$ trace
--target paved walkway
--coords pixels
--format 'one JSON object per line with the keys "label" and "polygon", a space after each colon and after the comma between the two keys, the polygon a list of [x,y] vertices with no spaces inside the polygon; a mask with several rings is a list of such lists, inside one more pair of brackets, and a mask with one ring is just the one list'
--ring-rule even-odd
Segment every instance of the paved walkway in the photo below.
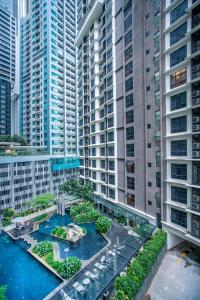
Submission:
{"label": "paved walkway", "polygon": [[150,294],[151,300],[200,300],[200,265],[199,261],[200,257],[199,249],[195,247],[185,243],[180,246],[167,253],[155,278],[147,294]]}
{"label": "paved walkway", "polygon": [[[66,294],[70,295],[72,299],[80,300],[95,300],[112,284],[113,280],[121,271],[128,263],[133,256],[137,253],[139,249],[144,243],[144,239],[140,239],[133,236],[128,235],[128,231],[123,227],[117,223],[113,221],[112,230],[107,236],[110,241],[110,245],[103,252],[93,259],[87,266],[65,285],[64,285],[62,289]],[[76,282],[82,283],[86,277],[85,273],[90,270],[92,273],[95,267],[94,264],[98,261],[100,264],[100,259],[104,256],[108,257],[108,251],[113,249],[114,245],[118,245],[123,245],[124,249],[116,257],[116,261],[114,260],[107,268],[105,272],[101,272],[95,282],[91,283],[89,288],[84,295],[74,293],[73,288],[73,284]],[[48,297],[45,299],[57,300],[64,299],[59,292],[53,296]]]}

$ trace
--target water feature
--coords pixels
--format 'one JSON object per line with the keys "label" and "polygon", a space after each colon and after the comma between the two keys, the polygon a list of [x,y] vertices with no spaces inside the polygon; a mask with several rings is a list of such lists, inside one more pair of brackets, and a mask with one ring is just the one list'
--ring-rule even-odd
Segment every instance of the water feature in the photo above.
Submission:
{"label": "water feature", "polygon": [[8,300],[41,300],[62,282],[59,279],[44,267],[27,252],[27,244],[21,240],[16,242],[12,240],[5,234],[0,234],[0,285],[8,285],[7,294]]}
{"label": "water feature", "polygon": [[58,243],[58,248],[60,257],[64,259],[68,256],[75,256],[83,260],[86,260],[90,258],[103,248],[107,243],[107,242],[100,234],[96,232],[95,225],[92,223],[85,224],[81,224],[82,227],[86,228],[87,232],[86,236],[85,236],[79,241],[73,244],[67,241],[62,240],[50,236],[52,229],[57,226],[66,226],[73,222],[68,213],[63,216],[57,214],[53,214],[49,220],[41,224],[38,231],[31,234],[32,237],[38,241],[46,240],[53,241]]}

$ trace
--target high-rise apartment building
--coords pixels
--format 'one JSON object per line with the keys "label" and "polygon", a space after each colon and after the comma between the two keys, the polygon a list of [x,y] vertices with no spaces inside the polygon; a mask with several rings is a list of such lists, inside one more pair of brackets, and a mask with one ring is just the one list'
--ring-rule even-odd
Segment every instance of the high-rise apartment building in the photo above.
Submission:
{"label": "high-rise apartment building", "polygon": [[163,199],[164,211],[163,220],[164,228],[168,231],[169,243],[169,248],[183,239],[188,240],[199,245],[200,243],[200,28],[200,1],[191,0],[173,1],[168,0],[163,6],[164,17],[162,21],[163,43],[162,42],[163,62],[162,66],[163,80],[163,149],[164,167],[163,171],[164,179]]}
{"label": "high-rise apartment building", "polygon": [[11,93],[14,87],[15,79],[15,32],[16,28],[15,19],[3,6],[0,6],[0,29],[1,27],[0,34],[0,135],[11,135]]}
{"label": "high-rise apartment building", "polygon": [[60,1],[35,0],[29,2],[29,12],[25,18],[21,19],[21,34],[20,57],[21,61],[20,72],[20,130],[30,144],[34,146],[46,146],[51,154],[74,155],[77,153],[76,95],[76,52],[74,43],[76,32],[76,23],[75,2],[70,0]]}
{"label": "high-rise apartment building", "polygon": [[80,1],[78,5],[78,34],[76,42],[78,49],[78,85],[80,152],[81,164],[80,175],[83,180],[90,180],[93,184],[96,196],[106,201],[113,201],[126,206],[155,221],[160,225],[161,215],[160,191],[161,183],[160,158],[161,154],[160,147],[160,55],[159,51],[160,39],[160,1],[109,1],[98,0],[88,2]]}

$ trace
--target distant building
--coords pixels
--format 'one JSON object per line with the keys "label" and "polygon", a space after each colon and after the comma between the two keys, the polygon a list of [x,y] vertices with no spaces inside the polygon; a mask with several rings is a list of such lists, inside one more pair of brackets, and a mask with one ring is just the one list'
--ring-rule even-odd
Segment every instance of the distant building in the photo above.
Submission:
{"label": "distant building", "polygon": [[0,135],[11,135],[11,93],[14,88],[15,80],[15,32],[16,28],[15,19],[6,9],[0,6],[0,29],[1,27],[0,34]]}
{"label": "distant building", "polygon": [[34,0],[29,2],[29,10],[27,16],[21,19],[21,34],[20,57],[21,61],[20,76],[20,129],[21,133],[32,146],[44,146],[48,148],[51,154],[72,155],[76,155],[77,151],[77,126],[76,83],[76,52],[74,44],[76,33],[76,25],[75,2],[70,0],[60,1],[46,1]]}

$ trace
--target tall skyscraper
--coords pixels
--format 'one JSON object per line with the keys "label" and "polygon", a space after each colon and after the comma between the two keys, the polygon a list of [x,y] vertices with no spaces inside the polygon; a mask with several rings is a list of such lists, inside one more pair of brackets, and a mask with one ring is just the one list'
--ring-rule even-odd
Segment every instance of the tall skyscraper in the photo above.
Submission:
{"label": "tall skyscraper", "polygon": [[34,146],[46,146],[52,154],[75,155],[77,151],[76,97],[76,51],[74,46],[74,42],[76,34],[76,23],[75,2],[70,0],[62,1],[45,1],[35,0],[29,2],[29,12],[25,18],[21,19],[21,36],[20,55],[21,59],[20,78],[20,130],[30,144]]}
{"label": "tall skyscraper", "polygon": [[168,232],[169,247],[185,239],[200,245],[200,53],[200,1],[168,1],[163,5],[164,18],[162,19],[163,45],[162,52],[164,53],[163,57],[162,70],[164,80],[163,85],[163,137],[164,179],[163,200],[164,210],[163,221],[164,227]]}
{"label": "tall skyscraper", "polygon": [[1,27],[0,34],[0,135],[11,135],[11,91],[13,90],[15,81],[15,29],[16,31],[15,24],[15,18],[11,15],[9,11],[2,6],[0,6],[0,29]]}
{"label": "tall skyscraper", "polygon": [[80,175],[83,180],[90,180],[93,184],[96,196],[104,201],[113,201],[138,212],[160,225],[161,216],[160,191],[161,182],[160,177],[160,85],[159,65],[160,11],[159,1],[142,1],[100,1],[86,3],[80,0],[78,8],[79,32],[76,43],[78,47],[78,85],[79,89],[78,96],[79,101],[80,151],[81,164]]}

